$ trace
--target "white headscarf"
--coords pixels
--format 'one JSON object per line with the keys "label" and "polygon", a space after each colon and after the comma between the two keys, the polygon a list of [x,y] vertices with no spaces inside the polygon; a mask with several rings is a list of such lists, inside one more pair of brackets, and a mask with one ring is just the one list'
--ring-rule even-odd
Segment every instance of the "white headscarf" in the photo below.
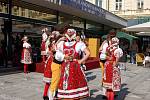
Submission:
{"label": "white headscarf", "polygon": [[[68,40],[70,41],[76,38],[76,30],[74,29],[68,29],[65,35]],[[71,33],[73,35],[70,36],[67,34]]]}

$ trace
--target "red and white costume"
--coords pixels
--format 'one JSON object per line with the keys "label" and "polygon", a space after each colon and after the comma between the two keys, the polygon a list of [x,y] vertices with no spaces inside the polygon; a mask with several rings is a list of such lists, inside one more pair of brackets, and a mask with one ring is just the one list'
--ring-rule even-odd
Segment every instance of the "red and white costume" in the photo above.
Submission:
{"label": "red and white costume", "polygon": [[21,59],[21,63],[26,64],[31,64],[32,63],[31,52],[31,45],[25,41],[24,40],[23,47],[22,55]]}
{"label": "red and white costume", "polygon": [[53,59],[53,55],[54,54],[50,53],[45,63],[44,76],[43,81],[49,83],[50,83],[51,75],[52,74],[51,70],[51,66]]}
{"label": "red and white costume", "polygon": [[46,33],[47,29],[47,28],[41,31],[45,32],[42,34],[42,38],[41,49],[41,55],[46,55],[46,43],[48,36]]}
{"label": "red and white costume", "polygon": [[[87,81],[86,81],[84,73],[77,60],[79,59],[79,53],[80,51],[84,51],[84,50],[86,47],[86,45],[80,42],[72,41],[67,41],[63,42],[60,42],[59,46],[58,46],[62,52],[66,55],[72,56],[73,58],[69,60],[65,60],[62,64],[61,69],[61,74],[60,81],[58,85],[58,98],[66,98],[70,99],[79,98],[88,97],[89,95],[89,89],[87,85]],[[74,31],[74,29],[70,30],[73,31]],[[72,36],[71,38],[73,38]]]}
{"label": "red and white costume", "polygon": [[103,88],[104,86],[107,90],[107,92],[106,92],[108,100],[114,100],[114,91],[120,91],[121,87],[121,81],[120,70],[118,64],[116,65],[113,64],[119,63],[115,60],[118,59],[123,55],[123,52],[121,48],[120,49],[118,45],[119,41],[115,36],[113,39],[112,37],[112,42],[106,49],[107,56],[106,61],[104,67],[103,83]]}

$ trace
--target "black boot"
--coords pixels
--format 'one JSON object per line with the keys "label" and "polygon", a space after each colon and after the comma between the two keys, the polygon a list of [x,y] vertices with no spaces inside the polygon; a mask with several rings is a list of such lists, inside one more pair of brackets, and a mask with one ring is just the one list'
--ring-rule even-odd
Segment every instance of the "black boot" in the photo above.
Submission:
{"label": "black boot", "polygon": [[47,96],[43,96],[43,100],[49,100],[49,97]]}

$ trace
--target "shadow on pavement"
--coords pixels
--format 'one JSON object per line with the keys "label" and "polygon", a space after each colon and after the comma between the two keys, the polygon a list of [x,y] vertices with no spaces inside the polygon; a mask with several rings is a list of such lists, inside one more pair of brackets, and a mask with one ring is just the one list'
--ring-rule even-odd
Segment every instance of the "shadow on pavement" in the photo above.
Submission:
{"label": "shadow on pavement", "polygon": [[131,92],[127,90],[129,89],[125,86],[128,84],[122,84],[122,86],[121,90],[118,94],[118,96],[114,99],[117,100],[124,100],[126,96],[127,95]]}
{"label": "shadow on pavement", "polygon": [[85,75],[87,76],[93,73],[94,72],[86,72]]}
{"label": "shadow on pavement", "polygon": [[107,100],[102,98],[103,97],[100,93],[100,95],[98,95],[95,97],[90,97],[89,100]]}
{"label": "shadow on pavement", "polygon": [[95,74],[94,76],[86,77],[88,82],[93,80],[97,77],[96,76]]}
{"label": "shadow on pavement", "polygon": [[4,71],[0,71],[0,76],[13,74],[22,73],[24,71],[20,70],[16,70],[14,71],[10,71],[8,72]]}

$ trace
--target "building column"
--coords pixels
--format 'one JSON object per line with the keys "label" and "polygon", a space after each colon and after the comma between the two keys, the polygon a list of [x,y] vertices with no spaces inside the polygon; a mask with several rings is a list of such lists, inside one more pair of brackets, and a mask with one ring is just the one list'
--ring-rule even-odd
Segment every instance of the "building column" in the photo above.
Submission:
{"label": "building column", "polygon": [[6,46],[6,59],[5,57],[6,62],[6,66],[5,67],[9,66],[8,65],[8,61],[12,59],[10,59],[12,55],[12,45],[11,47],[12,43],[12,38],[11,40],[12,36],[11,38],[12,28],[12,15],[11,17],[12,13],[12,0],[9,0],[8,3],[8,19],[4,19],[4,35]]}

